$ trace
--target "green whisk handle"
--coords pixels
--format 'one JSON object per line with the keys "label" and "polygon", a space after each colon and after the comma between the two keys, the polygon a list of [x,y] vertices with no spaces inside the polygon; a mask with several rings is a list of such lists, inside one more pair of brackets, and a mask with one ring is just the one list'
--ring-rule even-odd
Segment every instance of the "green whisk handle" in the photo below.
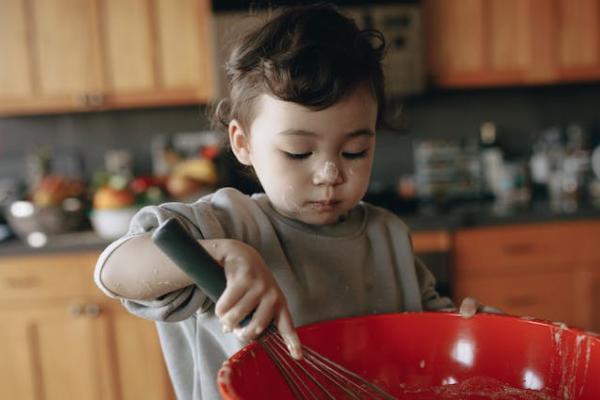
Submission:
{"label": "green whisk handle", "polygon": [[[224,271],[220,264],[213,258],[181,224],[176,218],[171,218],[159,225],[152,236],[152,240],[214,303],[216,303],[226,288],[226,279]],[[251,320],[253,313],[245,318],[240,324],[242,327],[247,325]]]}

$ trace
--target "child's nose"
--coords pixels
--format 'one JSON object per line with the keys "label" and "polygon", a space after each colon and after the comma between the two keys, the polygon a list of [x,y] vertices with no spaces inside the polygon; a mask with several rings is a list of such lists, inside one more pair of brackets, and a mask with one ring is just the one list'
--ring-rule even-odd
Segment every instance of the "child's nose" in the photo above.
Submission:
{"label": "child's nose", "polygon": [[335,163],[331,161],[326,161],[324,164],[318,167],[313,176],[313,184],[318,185],[335,185],[341,183],[343,179],[340,171]]}

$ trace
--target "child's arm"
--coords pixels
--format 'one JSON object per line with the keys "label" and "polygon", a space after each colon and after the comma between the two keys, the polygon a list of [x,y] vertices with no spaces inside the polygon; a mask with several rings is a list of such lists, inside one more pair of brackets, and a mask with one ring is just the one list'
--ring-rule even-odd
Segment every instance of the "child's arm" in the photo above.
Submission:
{"label": "child's arm", "polygon": [[[222,322],[225,331],[232,331],[245,316],[254,311],[253,319],[246,327],[235,332],[244,340],[254,340],[273,321],[285,340],[294,358],[301,358],[301,346],[292,321],[285,297],[259,253],[255,249],[240,241],[229,239],[199,240],[209,254],[224,267],[227,281],[226,289],[215,306],[215,312]],[[104,262],[99,278],[104,286],[115,294],[129,299],[140,300],[153,299],[193,283],[152,241],[150,232],[134,236],[115,249]]]}
{"label": "child's arm", "polygon": [[[133,236],[115,248],[104,261],[99,274],[99,279],[105,287],[113,293],[121,297],[134,300],[146,300],[158,298],[167,293],[180,289],[193,283],[181,269],[177,266],[153,243],[150,232]],[[199,241],[215,259],[221,260],[219,243],[225,241],[224,239],[204,240]]]}

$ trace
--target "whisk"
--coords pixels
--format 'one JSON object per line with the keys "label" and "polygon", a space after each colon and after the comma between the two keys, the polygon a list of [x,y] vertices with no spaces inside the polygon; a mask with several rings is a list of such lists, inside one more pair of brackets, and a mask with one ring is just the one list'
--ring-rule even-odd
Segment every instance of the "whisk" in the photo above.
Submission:
{"label": "whisk", "polygon": [[[376,385],[306,346],[302,346],[304,356],[302,360],[295,360],[289,354],[283,338],[272,323],[257,340],[262,348],[277,368],[296,399],[356,399],[391,400],[396,399]],[[174,217],[159,225],[152,237],[155,244],[199,286],[210,299],[216,302],[225,289],[226,281],[223,269],[183,227]],[[253,315],[249,315],[240,323],[241,327],[248,323]]]}

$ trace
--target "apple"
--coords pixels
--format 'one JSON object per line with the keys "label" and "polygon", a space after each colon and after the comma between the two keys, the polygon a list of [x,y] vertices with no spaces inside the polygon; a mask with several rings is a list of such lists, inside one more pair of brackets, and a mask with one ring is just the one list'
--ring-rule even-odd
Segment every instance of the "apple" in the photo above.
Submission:
{"label": "apple", "polygon": [[107,186],[105,186],[98,189],[94,195],[93,200],[93,207],[96,209],[112,209],[129,207],[135,203],[136,198],[128,189],[117,189]]}
{"label": "apple", "polygon": [[84,191],[84,184],[78,180],[55,175],[51,175],[43,178],[40,182],[34,189],[31,196],[34,204],[39,207],[55,207],[60,205],[66,198],[73,197],[81,197]]}
{"label": "apple", "polygon": [[202,184],[197,180],[185,176],[177,175],[172,175],[167,179],[166,186],[168,191],[171,196],[177,199],[182,199],[192,195],[202,189]]}

